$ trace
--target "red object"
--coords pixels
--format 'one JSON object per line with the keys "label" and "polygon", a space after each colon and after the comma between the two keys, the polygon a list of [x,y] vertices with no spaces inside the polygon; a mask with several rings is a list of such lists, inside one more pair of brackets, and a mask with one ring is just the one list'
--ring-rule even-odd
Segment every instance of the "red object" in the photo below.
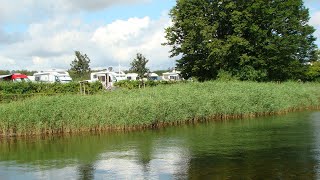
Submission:
{"label": "red object", "polygon": [[27,76],[28,75],[17,73],[16,74],[4,75],[0,75],[0,80],[3,79],[1,80],[7,81],[26,80],[28,81],[29,80]]}
{"label": "red object", "polygon": [[12,74],[11,78],[12,80],[17,79],[27,79],[28,77],[26,75],[22,74]]}

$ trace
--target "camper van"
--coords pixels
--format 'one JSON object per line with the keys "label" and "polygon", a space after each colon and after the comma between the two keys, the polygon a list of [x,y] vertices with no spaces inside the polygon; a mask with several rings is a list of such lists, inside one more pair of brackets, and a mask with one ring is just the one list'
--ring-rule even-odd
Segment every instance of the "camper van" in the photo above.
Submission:
{"label": "camper van", "polygon": [[54,70],[42,71],[33,74],[35,82],[39,82],[54,83],[67,83],[72,81],[72,79],[67,71],[59,70],[52,69]]}
{"label": "camper van", "polygon": [[154,73],[146,73],[145,76],[149,79],[147,80],[155,81],[160,80],[160,78],[158,74]]}
{"label": "camper van", "polygon": [[91,73],[90,78],[91,79],[86,81],[89,82],[94,82],[98,81],[102,83],[103,87],[107,89],[113,86],[113,83],[117,81],[116,80],[114,76],[112,75],[110,71],[101,71],[99,72],[95,72]]}
{"label": "camper van", "polygon": [[127,80],[127,77],[125,73],[121,71],[117,72],[113,72],[113,71],[106,70],[106,71],[95,72],[91,73],[90,78],[91,79],[86,81],[91,82],[93,82],[100,81],[105,88],[107,89],[114,86],[112,85],[116,82],[124,80]]}
{"label": "camper van", "polygon": [[108,71],[109,70],[105,71],[95,72],[91,73],[90,80],[92,82],[98,81],[99,79],[99,75],[103,75],[108,73],[108,74],[110,77],[111,81],[115,82],[125,80],[127,80],[126,74],[125,73],[121,71],[120,72],[116,72]]}
{"label": "camper van", "polygon": [[180,71],[172,70],[174,71],[170,72],[163,73],[162,80],[169,81],[177,81],[182,80],[181,73]]}
{"label": "camper van", "polygon": [[127,79],[127,80],[134,81],[135,80],[139,80],[138,74],[136,73],[129,73],[126,75]]}

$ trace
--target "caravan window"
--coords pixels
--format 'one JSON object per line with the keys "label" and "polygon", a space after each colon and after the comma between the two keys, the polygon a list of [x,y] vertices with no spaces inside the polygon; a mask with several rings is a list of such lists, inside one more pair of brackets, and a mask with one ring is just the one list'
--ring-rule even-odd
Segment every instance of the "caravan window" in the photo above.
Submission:
{"label": "caravan window", "polygon": [[55,76],[55,80],[56,82],[60,82],[60,81],[59,77]]}
{"label": "caravan window", "polygon": [[97,77],[97,75],[93,75],[93,78],[96,79]]}
{"label": "caravan window", "polygon": [[99,76],[99,78],[98,79],[103,82],[107,81],[106,80],[105,76]]}
{"label": "caravan window", "polygon": [[40,76],[36,76],[35,79],[35,81],[40,81]]}

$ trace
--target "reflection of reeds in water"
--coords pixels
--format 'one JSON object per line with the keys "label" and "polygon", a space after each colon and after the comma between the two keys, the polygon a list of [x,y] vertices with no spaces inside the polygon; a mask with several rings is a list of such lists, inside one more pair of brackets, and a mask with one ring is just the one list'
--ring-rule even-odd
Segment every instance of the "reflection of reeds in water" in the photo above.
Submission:
{"label": "reflection of reeds in water", "polygon": [[94,172],[95,170],[93,165],[91,164],[83,164],[79,166],[78,169],[79,176],[79,180],[89,180],[94,179]]}
{"label": "reflection of reeds in water", "polygon": [[0,105],[0,133],[2,136],[15,135],[23,135],[46,134],[69,133],[88,131],[95,131],[118,130],[122,131],[131,130],[140,130],[148,128],[156,128],[173,125],[203,121],[253,117],[285,113],[308,108],[314,108],[319,109],[320,101],[320,84],[314,83],[309,83],[303,84],[290,82],[281,84],[267,83],[241,82],[207,82],[203,83],[190,83],[167,86],[161,86],[136,90],[122,90],[95,95],[88,96],[72,95],[64,95],[49,97],[36,97],[23,101]]}

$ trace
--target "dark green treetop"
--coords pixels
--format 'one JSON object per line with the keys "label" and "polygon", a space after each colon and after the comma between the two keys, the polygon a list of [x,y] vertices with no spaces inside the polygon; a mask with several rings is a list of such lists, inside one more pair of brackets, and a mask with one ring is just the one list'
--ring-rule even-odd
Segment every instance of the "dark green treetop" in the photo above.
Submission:
{"label": "dark green treetop", "polygon": [[147,64],[149,60],[146,59],[141,53],[137,53],[136,57],[133,60],[130,64],[131,66],[130,71],[133,72],[137,73],[139,78],[141,79],[143,78],[145,73],[149,72],[149,70],[146,66],[146,64]]}
{"label": "dark green treetop", "polygon": [[79,51],[75,51],[75,58],[70,65],[71,67],[71,71],[73,71],[77,74],[79,75],[83,75],[90,71],[90,67],[89,65],[90,61],[89,57],[85,54],[84,55]]}
{"label": "dark green treetop", "polygon": [[205,80],[216,79],[220,71],[228,72],[242,80],[253,80],[258,81],[275,80],[300,79],[304,74],[305,68],[304,66],[307,62],[314,61],[316,57],[315,52],[316,46],[313,42],[316,40],[312,34],[315,30],[312,26],[308,25],[309,15],[308,11],[303,4],[303,0],[195,0],[177,0],[176,4],[170,12],[173,24],[166,29],[166,36],[167,42],[164,44],[171,46],[171,57],[178,56],[177,67],[182,71],[182,75],[186,78],[195,77],[202,81]]}

